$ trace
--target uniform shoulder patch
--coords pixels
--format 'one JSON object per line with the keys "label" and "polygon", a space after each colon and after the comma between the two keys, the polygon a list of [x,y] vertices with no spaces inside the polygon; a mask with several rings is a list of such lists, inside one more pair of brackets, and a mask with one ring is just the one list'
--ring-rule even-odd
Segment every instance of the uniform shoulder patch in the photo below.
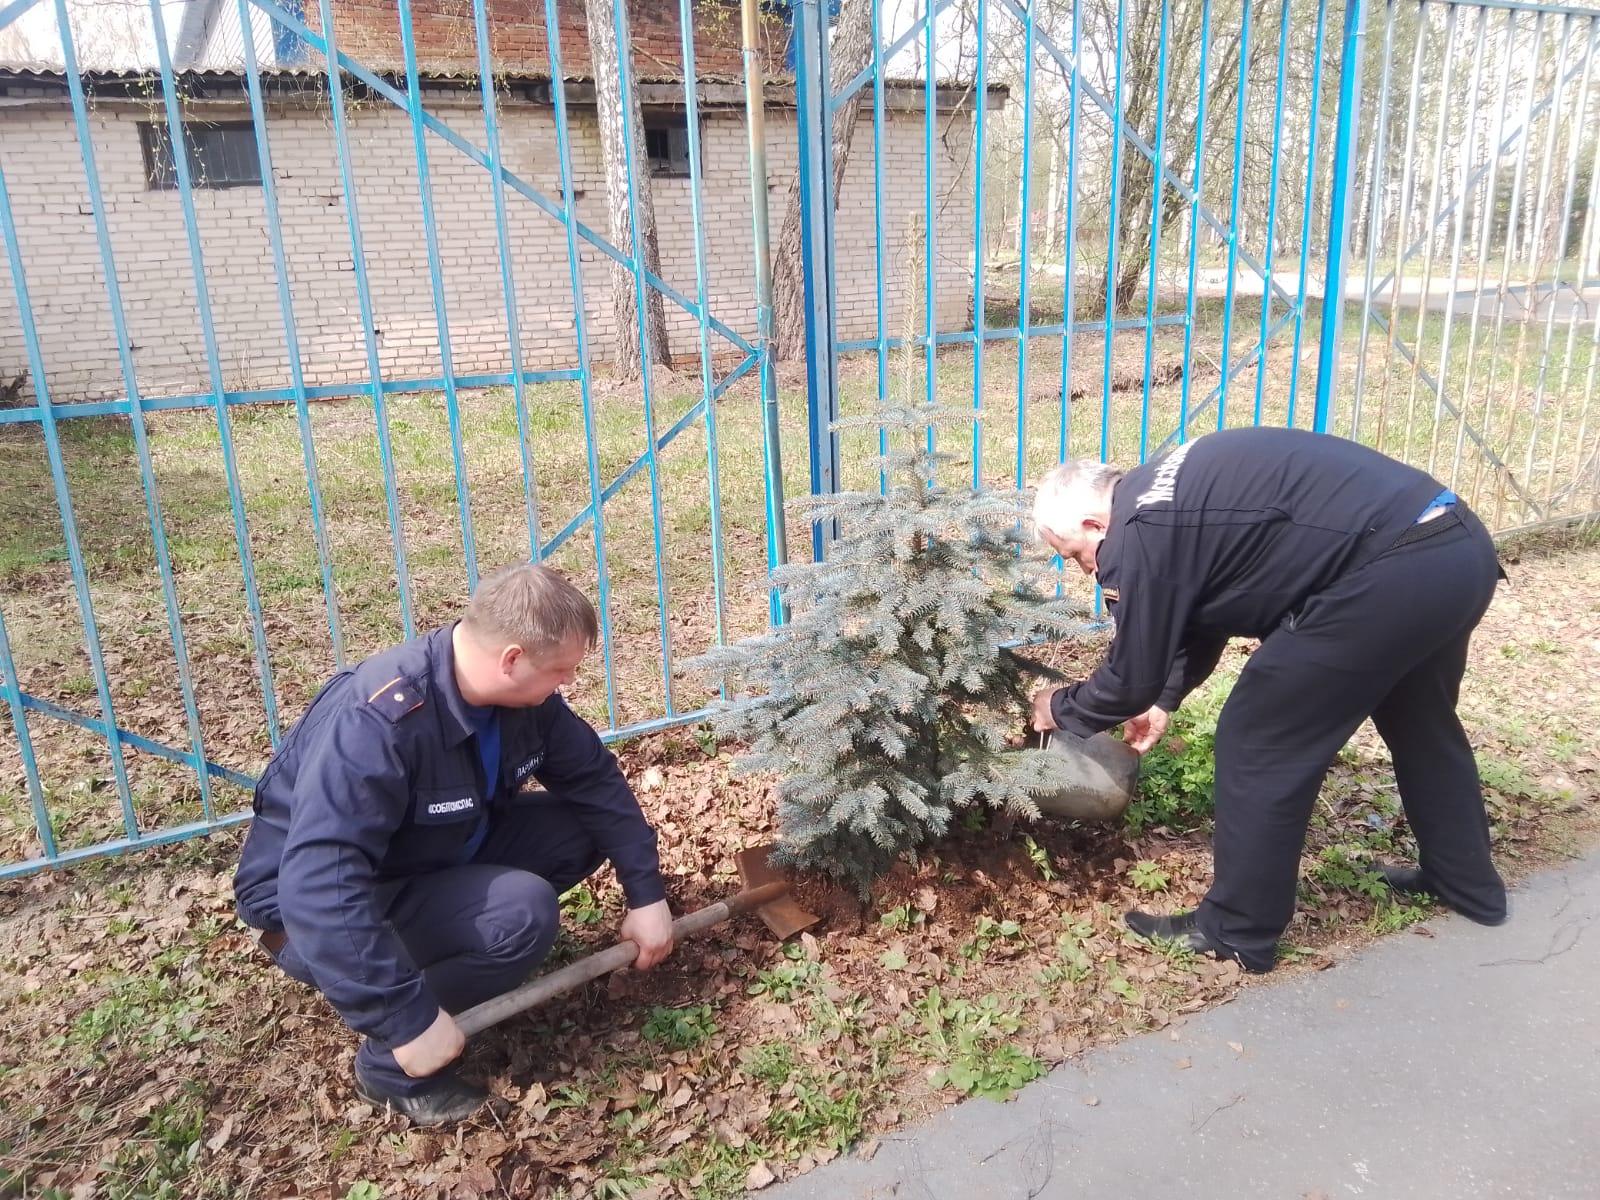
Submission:
{"label": "uniform shoulder patch", "polygon": [[424,690],[412,679],[405,676],[397,676],[369,695],[366,702],[392,723],[397,723],[408,714],[422,707],[425,702]]}

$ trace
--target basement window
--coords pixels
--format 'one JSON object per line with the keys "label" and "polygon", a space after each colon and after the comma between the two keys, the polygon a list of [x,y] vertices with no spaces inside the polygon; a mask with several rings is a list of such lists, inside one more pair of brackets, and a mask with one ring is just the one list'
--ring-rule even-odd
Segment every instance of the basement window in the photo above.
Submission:
{"label": "basement window", "polygon": [[649,168],[653,176],[686,177],[690,175],[690,148],[687,112],[663,111],[648,111],[643,114],[644,138]]}
{"label": "basement window", "polygon": [[[182,122],[191,185],[196,188],[217,189],[260,185],[262,181],[254,127],[251,122]],[[167,123],[140,122],[139,129],[144,158],[147,187],[152,190],[173,190],[179,185]]]}

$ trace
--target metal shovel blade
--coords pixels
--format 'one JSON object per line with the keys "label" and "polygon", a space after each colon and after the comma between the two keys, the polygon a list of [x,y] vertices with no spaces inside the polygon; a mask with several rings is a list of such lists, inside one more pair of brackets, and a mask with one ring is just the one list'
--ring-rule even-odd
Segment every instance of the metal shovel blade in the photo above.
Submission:
{"label": "metal shovel blade", "polygon": [[[781,939],[786,939],[818,922],[820,918],[801,907],[786,889],[783,894],[765,902],[755,910],[771,932]],[[770,855],[775,847],[768,844],[745,849],[739,852],[736,859],[743,887],[747,890],[776,882],[786,882],[785,877],[770,861]]]}

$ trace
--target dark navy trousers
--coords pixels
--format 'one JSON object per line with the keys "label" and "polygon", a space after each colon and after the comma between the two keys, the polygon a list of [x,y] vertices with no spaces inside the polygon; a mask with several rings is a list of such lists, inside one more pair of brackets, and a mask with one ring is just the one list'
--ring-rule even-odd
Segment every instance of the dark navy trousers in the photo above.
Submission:
{"label": "dark navy trousers", "polygon": [[[442,1007],[454,1015],[520,984],[549,953],[559,926],[558,896],[594,872],[604,859],[569,807],[553,801],[498,810],[487,838],[470,864],[380,884],[377,896],[386,918]],[[440,1076],[412,1080],[398,1065],[390,1049],[367,1038],[357,1053],[357,1069],[374,1084],[396,1094],[416,1094],[435,1084]],[[315,986],[312,976],[290,940],[274,957],[279,967],[296,980]]]}
{"label": "dark navy trousers", "polygon": [[1412,540],[1343,575],[1288,618],[1252,654],[1220,716],[1216,736],[1214,883],[1196,913],[1198,928],[1256,970],[1271,969],[1278,939],[1293,916],[1303,841],[1317,795],[1334,756],[1369,715],[1391,752],[1400,796],[1430,888],[1452,908],[1489,923],[1506,915],[1506,889],[1491,860],[1490,832],[1474,755],[1455,711],[1471,635],[1491,601],[1500,573],[1492,538],[1462,504],[1450,513],[1412,531]]}

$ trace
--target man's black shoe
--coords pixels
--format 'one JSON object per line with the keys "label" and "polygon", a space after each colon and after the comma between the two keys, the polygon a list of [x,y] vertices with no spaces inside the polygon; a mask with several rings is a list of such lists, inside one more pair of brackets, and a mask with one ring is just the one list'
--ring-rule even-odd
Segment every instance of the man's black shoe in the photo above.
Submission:
{"label": "man's black shoe", "polygon": [[379,1106],[388,1106],[408,1119],[413,1125],[421,1127],[449,1124],[469,1118],[485,1103],[489,1095],[485,1089],[461,1080],[451,1072],[425,1091],[411,1094],[396,1094],[368,1079],[357,1068],[356,1075],[356,1091],[363,1098]]}
{"label": "man's black shoe", "polygon": [[1421,868],[1395,864],[1380,864],[1373,864],[1374,873],[1395,893],[1407,896],[1425,895],[1439,900],[1447,906],[1476,923],[1487,926],[1497,926],[1504,923],[1508,915],[1504,910],[1489,913],[1469,912],[1443,899],[1438,889],[1430,884]]}
{"label": "man's black shoe", "polygon": [[1242,961],[1236,953],[1211,939],[1198,929],[1193,911],[1165,916],[1134,910],[1125,913],[1125,923],[1137,935],[1146,939],[1158,939],[1175,943],[1180,947],[1196,954],[1210,954],[1220,959]]}

